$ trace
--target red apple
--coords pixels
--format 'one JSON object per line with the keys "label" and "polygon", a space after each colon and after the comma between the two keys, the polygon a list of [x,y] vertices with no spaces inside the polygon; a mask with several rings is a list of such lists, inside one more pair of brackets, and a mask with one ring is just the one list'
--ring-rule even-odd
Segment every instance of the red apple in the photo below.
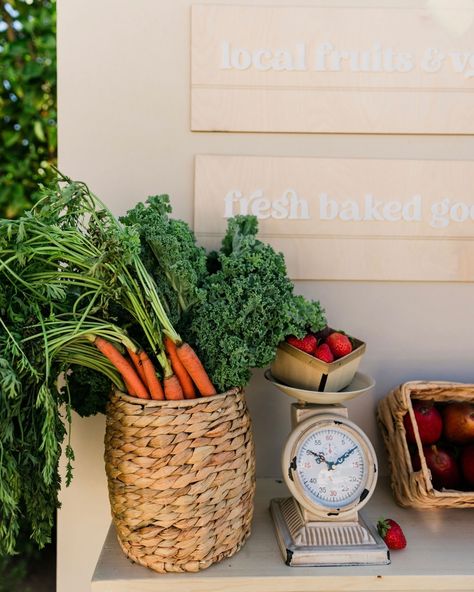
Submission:
{"label": "red apple", "polygon": [[[412,403],[415,417],[420,437],[422,444],[428,445],[436,443],[441,436],[443,425],[441,414],[439,412],[431,401],[413,400]],[[415,436],[410,416],[408,413],[404,417],[404,425],[406,432],[406,438],[409,443],[416,443]]]}
{"label": "red apple", "polygon": [[465,481],[470,487],[474,488],[474,444],[472,444],[463,448],[461,455],[461,467],[462,471]]}
{"label": "red apple", "polygon": [[460,484],[460,472],[454,455],[445,448],[434,446],[424,446],[423,449],[427,465],[431,472],[433,487],[436,489],[446,488],[447,489],[456,489]]}
{"label": "red apple", "polygon": [[469,402],[453,402],[446,405],[443,411],[444,435],[447,440],[455,444],[462,445],[474,443],[474,404]]}

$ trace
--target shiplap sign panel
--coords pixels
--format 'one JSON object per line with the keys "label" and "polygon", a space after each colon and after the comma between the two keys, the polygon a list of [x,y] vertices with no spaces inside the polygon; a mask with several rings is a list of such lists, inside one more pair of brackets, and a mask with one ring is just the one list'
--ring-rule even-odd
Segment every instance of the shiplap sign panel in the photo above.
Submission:
{"label": "shiplap sign panel", "polygon": [[195,131],[300,132],[464,134],[474,134],[474,7],[472,2],[448,2],[429,0],[424,8],[394,7],[350,7],[193,5],[192,10],[192,94],[191,127]]}
{"label": "shiplap sign panel", "polygon": [[253,214],[259,218],[260,237],[284,253],[291,279],[433,281],[474,281],[474,166],[472,161],[444,161],[364,159],[329,159],[306,157],[270,157],[197,155],[195,162],[195,230],[201,242],[208,247],[217,247],[224,233],[228,218],[238,214]]}

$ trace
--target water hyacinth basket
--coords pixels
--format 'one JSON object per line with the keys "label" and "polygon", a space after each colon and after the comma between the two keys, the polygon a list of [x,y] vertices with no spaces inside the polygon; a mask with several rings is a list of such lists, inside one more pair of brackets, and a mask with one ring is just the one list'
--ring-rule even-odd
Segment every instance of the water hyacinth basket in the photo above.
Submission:
{"label": "water hyacinth basket", "polygon": [[130,560],[159,572],[196,572],[236,553],[250,534],[255,486],[255,460],[250,418],[243,393],[240,389],[232,389],[226,393],[198,399],[174,401],[145,401],[116,392],[112,394],[107,410],[105,445],[105,462],[112,516],[120,546]]}

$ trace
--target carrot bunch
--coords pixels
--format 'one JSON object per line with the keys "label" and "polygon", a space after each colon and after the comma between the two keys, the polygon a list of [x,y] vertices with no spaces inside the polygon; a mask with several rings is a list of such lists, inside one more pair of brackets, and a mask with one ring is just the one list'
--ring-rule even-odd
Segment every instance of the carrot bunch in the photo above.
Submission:
{"label": "carrot bunch", "polygon": [[[21,275],[9,265],[0,270],[11,281],[21,281],[24,289],[38,304],[54,310],[54,317],[68,324],[68,332],[61,332],[61,328],[48,322],[38,335],[49,343],[48,348],[66,364],[70,355],[71,364],[86,366],[115,378],[115,385],[123,385],[129,394],[141,399],[172,400],[213,395],[216,391],[194,350],[182,340],[170,321],[154,279],[141,259],[141,240],[137,229],[123,225],[101,201],[82,182],[74,182],[60,174],[64,186],[56,191],[47,192],[29,217],[18,222],[18,237],[27,244],[33,254],[25,265],[16,244],[11,250],[21,269]],[[110,318],[122,319],[147,341],[139,347],[131,341],[120,326],[110,324]],[[80,353],[73,350],[71,345],[79,339],[81,343]],[[94,347],[84,348],[84,338]],[[58,295],[54,307],[51,295]],[[105,357],[97,359],[97,350]],[[39,261],[43,267],[38,274]],[[101,328],[94,330],[94,324]]]}
{"label": "carrot bunch", "polygon": [[[123,226],[99,199],[83,184],[59,175],[61,181],[55,188],[44,188],[42,197],[32,210],[16,220],[0,220],[0,452],[1,457],[0,500],[0,553],[14,553],[21,517],[29,522],[33,539],[43,546],[47,542],[58,504],[58,490],[61,479],[58,469],[64,435],[63,418],[70,427],[74,402],[80,397],[87,415],[102,410],[110,385],[142,400],[172,400],[211,395],[216,392],[195,354],[175,330],[166,313],[170,309],[141,258],[142,244],[136,226]],[[75,390],[75,378],[99,375],[100,389],[87,393],[85,388]],[[73,451],[70,440],[65,443],[66,462],[65,481],[67,486],[72,478]],[[140,346],[130,339],[124,327],[139,341]]]}
{"label": "carrot bunch", "polygon": [[200,395],[204,397],[216,394],[216,390],[212,384],[200,360],[190,345],[182,342],[178,347],[169,337],[165,337],[165,345],[171,367],[161,380],[153,363],[146,351],[128,344],[127,348],[128,360],[112,342],[100,336],[88,335],[88,340],[103,354],[119,373],[124,381],[125,387],[129,395],[143,399],[164,400],[172,400],[193,399]]}

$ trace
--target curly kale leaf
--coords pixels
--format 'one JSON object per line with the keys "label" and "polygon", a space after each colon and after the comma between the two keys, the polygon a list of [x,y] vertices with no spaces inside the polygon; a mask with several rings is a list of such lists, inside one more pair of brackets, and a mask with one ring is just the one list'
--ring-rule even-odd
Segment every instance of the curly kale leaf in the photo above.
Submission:
{"label": "curly kale leaf", "polygon": [[[108,395],[111,390],[111,383],[109,379],[101,373],[83,366],[75,365],[71,365],[71,372],[68,377],[68,387],[70,395],[70,402],[72,409],[78,413],[81,417],[86,417],[100,413],[105,413]],[[67,396],[64,388],[61,393],[65,400]]]}
{"label": "curly kale leaf", "polygon": [[263,243],[256,238],[258,227],[256,218],[251,216],[238,216],[229,220],[228,230],[224,238],[221,251],[214,258],[215,273],[208,276],[203,285],[207,298],[194,306],[186,338],[194,344],[214,384],[222,391],[234,386],[243,386],[249,381],[252,368],[267,366],[273,360],[277,346],[289,333],[303,335],[307,328],[325,326],[324,314],[318,303],[309,303],[300,296],[294,296],[292,283],[287,276],[284,258],[269,245]]}
{"label": "curly kale leaf", "polygon": [[142,257],[148,269],[153,275],[159,287],[170,312],[170,320],[176,322],[176,317],[179,311],[185,312],[203,297],[200,286],[207,273],[206,266],[206,254],[203,248],[197,246],[194,234],[188,225],[183,221],[170,218],[171,206],[167,195],[148,197],[146,204],[140,203],[127,213],[121,220],[125,225],[133,225],[138,229],[142,242]]}
{"label": "curly kale leaf", "polygon": [[316,333],[325,328],[327,324],[324,310],[319,301],[309,300],[300,295],[294,296],[288,308],[288,324],[286,330],[285,336],[290,335],[294,335],[300,339],[309,332]]}
{"label": "curly kale leaf", "polygon": [[256,236],[258,232],[258,219],[254,216],[250,216],[238,215],[228,220],[228,226],[226,234],[222,242],[221,253],[228,256],[233,253],[235,254],[239,252],[240,248],[245,245],[255,244],[257,241]]}

